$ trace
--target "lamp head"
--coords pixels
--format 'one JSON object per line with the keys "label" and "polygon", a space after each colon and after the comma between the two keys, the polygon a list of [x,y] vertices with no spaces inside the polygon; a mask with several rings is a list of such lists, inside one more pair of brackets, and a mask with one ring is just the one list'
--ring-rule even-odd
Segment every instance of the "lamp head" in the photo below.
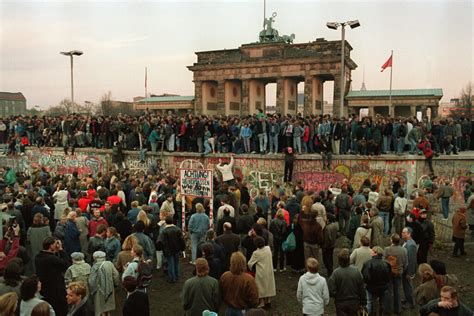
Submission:
{"label": "lamp head", "polygon": [[332,29],[337,30],[340,24],[337,22],[327,22],[327,24],[326,24],[328,28]]}
{"label": "lamp head", "polygon": [[74,56],[79,56],[83,54],[83,52],[78,50],[72,50],[74,51],[65,52],[61,52],[59,53],[67,56],[71,56],[76,55]]}
{"label": "lamp head", "polygon": [[347,24],[348,25],[353,29],[359,27],[360,25],[359,21],[358,20],[354,20],[352,21],[348,21]]}

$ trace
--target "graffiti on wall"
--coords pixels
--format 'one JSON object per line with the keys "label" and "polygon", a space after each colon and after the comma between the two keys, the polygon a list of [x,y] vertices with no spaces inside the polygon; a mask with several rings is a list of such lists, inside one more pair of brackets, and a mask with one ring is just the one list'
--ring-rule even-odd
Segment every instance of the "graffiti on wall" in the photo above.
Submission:
{"label": "graffiti on wall", "polygon": [[[377,184],[382,189],[393,186],[394,178],[398,178],[404,188],[410,191],[428,172],[424,159],[416,160],[363,160],[359,159],[341,160],[333,159],[330,171],[322,170],[322,164],[320,159],[299,159],[295,161],[294,172],[294,179],[302,181],[306,189],[317,191],[327,189],[329,185],[340,182],[345,178],[350,181],[355,190],[359,189],[364,180],[368,178],[371,182]],[[0,165],[12,167],[28,174],[35,168],[44,167],[53,173],[70,174],[76,171],[81,175],[86,174],[96,174],[107,169],[112,166],[111,155],[101,152],[86,152],[80,151],[73,155],[65,156],[60,149],[56,150],[48,149],[44,150],[28,150],[25,156],[11,157],[0,157]],[[269,159],[265,157],[252,157],[236,156],[234,166],[234,176],[242,179],[247,185],[252,196],[256,195],[261,188],[269,193],[276,184],[283,184],[283,174],[284,164],[283,159]],[[435,181],[436,185],[448,179],[455,189],[454,202],[462,202],[462,192],[468,179],[474,180],[474,165],[470,159],[459,160],[435,159],[433,162],[435,173],[438,177]],[[171,155],[165,154],[162,158],[162,167],[172,175],[177,176],[180,165],[184,160],[193,160],[198,164],[202,164],[203,168],[214,170],[220,159],[227,164],[230,160],[230,156],[222,157],[202,157],[195,155]],[[147,156],[144,162],[140,162],[137,153],[125,154],[125,162],[129,170],[146,172],[158,156]]]}

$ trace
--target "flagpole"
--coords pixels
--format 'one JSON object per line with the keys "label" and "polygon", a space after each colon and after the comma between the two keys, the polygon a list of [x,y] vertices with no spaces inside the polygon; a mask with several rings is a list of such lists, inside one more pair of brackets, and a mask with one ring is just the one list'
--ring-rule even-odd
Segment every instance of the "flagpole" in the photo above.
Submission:
{"label": "flagpole", "polygon": [[392,106],[392,79],[393,61],[393,49],[391,52],[391,65],[390,69],[391,69],[390,80],[390,84],[389,101],[389,115],[394,115],[394,110]]}
{"label": "flagpole", "polygon": [[148,110],[147,101],[147,67],[145,67],[145,108],[146,112]]}

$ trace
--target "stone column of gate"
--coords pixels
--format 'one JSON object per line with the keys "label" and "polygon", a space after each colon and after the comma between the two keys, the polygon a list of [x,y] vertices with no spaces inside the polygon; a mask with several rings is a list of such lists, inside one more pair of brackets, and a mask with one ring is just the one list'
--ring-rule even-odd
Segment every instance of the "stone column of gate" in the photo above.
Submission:
{"label": "stone column of gate", "polygon": [[309,116],[307,115],[315,114],[315,113],[314,90],[313,92],[314,86],[313,82],[314,80],[314,76],[305,76],[304,87],[304,107],[303,112],[304,116]]}
{"label": "stone column of gate", "polygon": [[226,115],[228,115],[228,113],[226,113],[225,102],[225,80],[221,80],[217,81],[217,89],[216,93],[217,99],[217,112],[219,113],[223,113]]}
{"label": "stone column of gate", "polygon": [[438,116],[438,106],[432,106],[431,109],[431,120],[432,120]]}
{"label": "stone column of gate", "polygon": [[276,107],[275,109],[276,113],[281,113],[282,115],[286,115],[287,113],[286,105],[284,101],[285,99],[285,82],[284,77],[278,77],[277,80],[277,90]]}
{"label": "stone column of gate", "polygon": [[202,81],[194,81],[195,87],[194,107],[194,110],[195,114],[204,114],[204,108],[202,94]]}
{"label": "stone column of gate", "polygon": [[249,102],[249,98],[250,80],[248,79],[244,79],[242,80],[241,89],[241,114],[244,115],[248,115],[252,113],[250,113]]}
{"label": "stone column of gate", "polygon": [[338,117],[340,118],[343,114],[341,116],[340,109],[340,93],[344,93],[341,90],[341,84],[340,75],[334,75],[334,82],[333,101],[333,112],[332,116],[334,117]]}

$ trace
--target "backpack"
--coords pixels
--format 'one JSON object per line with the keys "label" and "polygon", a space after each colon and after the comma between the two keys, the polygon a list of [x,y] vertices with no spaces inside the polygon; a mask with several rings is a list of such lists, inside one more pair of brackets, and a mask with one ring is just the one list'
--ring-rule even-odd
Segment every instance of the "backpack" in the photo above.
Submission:
{"label": "backpack", "polygon": [[295,250],[296,248],[296,238],[293,232],[293,224],[292,226],[292,230],[289,234],[286,239],[282,244],[282,248],[283,252],[291,252]]}
{"label": "backpack", "polygon": [[151,262],[141,260],[138,264],[137,269],[138,275],[137,279],[138,283],[138,288],[146,288],[150,286],[152,282],[153,272],[153,266]]}
{"label": "backpack", "polygon": [[400,275],[399,271],[398,270],[398,261],[397,257],[393,255],[388,255],[386,259],[390,265],[391,267],[391,272],[393,277],[399,277]]}

